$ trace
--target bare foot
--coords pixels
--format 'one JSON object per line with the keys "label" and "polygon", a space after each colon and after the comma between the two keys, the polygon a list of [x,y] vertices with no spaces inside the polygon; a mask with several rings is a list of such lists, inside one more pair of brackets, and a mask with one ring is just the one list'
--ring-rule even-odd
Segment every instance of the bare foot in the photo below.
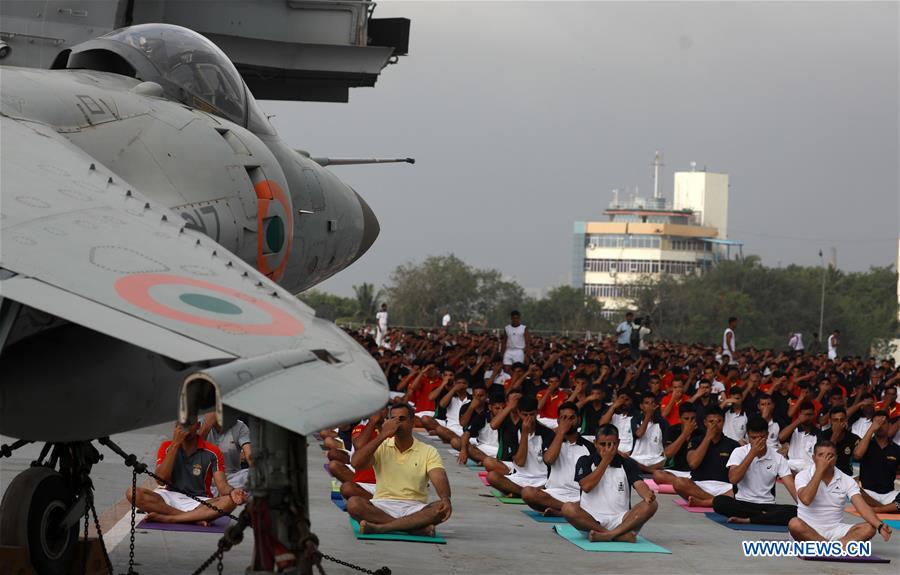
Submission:
{"label": "bare foot", "polygon": [[147,520],[152,522],[165,523],[174,523],[174,517],[169,515],[162,514],[154,512],[147,513]]}
{"label": "bare foot", "polygon": [[747,524],[751,523],[749,518],[737,517],[729,517],[727,520],[728,523],[736,523]]}
{"label": "bare foot", "polygon": [[359,530],[360,534],[375,533],[374,526],[370,524],[364,520],[359,521]]}
{"label": "bare foot", "polygon": [[430,525],[426,527],[418,530],[408,532],[413,535],[423,536],[428,537],[435,537],[436,529],[434,525]]}
{"label": "bare foot", "polygon": [[636,543],[637,539],[637,534],[633,531],[628,531],[612,539],[618,542],[632,543]]}
{"label": "bare foot", "polygon": [[542,515],[545,517],[562,517],[561,512],[558,511],[552,508],[548,507],[543,511]]}
{"label": "bare foot", "polygon": [[588,537],[590,542],[606,542],[611,540],[610,533],[605,531],[603,532],[591,530]]}
{"label": "bare foot", "polygon": [[692,496],[689,496],[687,500],[688,502],[688,506],[693,507],[708,507],[704,501],[697,499]]}

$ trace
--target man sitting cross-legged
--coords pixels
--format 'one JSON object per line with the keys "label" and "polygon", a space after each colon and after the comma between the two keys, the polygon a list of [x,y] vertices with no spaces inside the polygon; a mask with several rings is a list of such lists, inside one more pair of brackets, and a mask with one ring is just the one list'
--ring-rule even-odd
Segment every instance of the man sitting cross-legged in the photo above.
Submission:
{"label": "man sitting cross-legged", "polygon": [[659,469],[653,471],[653,480],[658,484],[673,484],[678,477],[690,478],[691,470],[687,460],[688,448],[690,441],[697,429],[695,408],[690,402],[680,405],[679,423],[671,426],[664,432],[664,454],[667,459],[672,459],[673,467],[665,470]]}
{"label": "man sitting cross-legged", "polygon": [[[835,467],[836,455],[834,446],[830,441],[820,440],[814,448],[813,465],[798,473],[795,478],[798,500],[798,515],[789,522],[789,531],[795,541],[839,541],[844,545],[851,541],[869,541],[879,532],[885,541],[890,540],[892,529],[879,519],[862,497],[858,486],[852,478]],[[854,525],[842,522],[845,504],[848,498],[864,521]]]}
{"label": "man sitting cross-legged", "polygon": [[718,495],[713,500],[713,507],[716,512],[727,517],[729,522],[780,525],[786,525],[797,513],[796,505],[775,505],[775,481],[780,477],[792,497],[796,500],[796,495],[793,476],[787,460],[779,453],[767,445],[768,426],[766,421],[756,415],[747,422],[749,443],[733,450],[727,463],[729,483],[737,486],[736,496]]}
{"label": "man sitting cross-legged", "polygon": [[[359,496],[368,500],[372,498],[376,488],[376,479],[374,469],[371,467],[357,471],[348,465],[346,469],[352,473],[348,479],[343,479],[340,488],[341,495],[347,500],[354,496]],[[352,446],[355,451],[374,439],[380,432],[381,426],[387,414],[387,410],[382,409],[370,416],[365,424],[358,425],[354,428],[352,436]],[[333,468],[337,465],[342,465],[332,461],[329,465],[329,470],[337,477]]]}
{"label": "man sitting cross-legged", "polygon": [[557,426],[552,440],[543,454],[543,462],[551,468],[545,488],[527,487],[522,488],[522,499],[531,507],[547,516],[559,516],[564,503],[580,500],[581,491],[579,484],[574,480],[577,462],[581,457],[595,452],[593,444],[578,434],[579,425],[578,406],[573,402],[564,402],[558,408]]}
{"label": "man sitting cross-legged", "polygon": [[450,381],[446,380],[430,394],[429,399],[436,402],[436,411],[434,416],[421,416],[422,425],[428,430],[429,434],[438,436],[444,443],[450,443],[457,450],[460,437],[463,433],[463,429],[460,423],[460,413],[462,406],[468,403],[471,399],[468,394],[469,381],[467,376],[462,371]]}
{"label": "man sitting cross-legged", "polygon": [[[227,483],[223,458],[217,447],[201,439],[198,434],[200,422],[194,421],[189,424],[176,424],[172,440],[163,442],[158,451],[155,473],[180,493],[160,486],[156,491],[138,487],[135,494],[130,487],[126,492],[126,499],[148,514],[148,519],[158,522],[171,523],[186,523],[195,522],[204,524],[218,518],[221,514],[193,499],[184,493],[206,500],[228,514],[245,501],[246,496],[243,490],[233,488]],[[210,488],[212,481],[216,484],[220,495],[212,499]]]}
{"label": "man sitting cross-legged", "polygon": [[652,473],[656,470],[662,469],[666,459],[664,451],[664,435],[669,426],[667,421],[662,417],[658,410],[655,395],[646,391],[641,398],[640,410],[631,421],[632,432],[634,441],[630,456],[639,466],[643,473]]}
{"label": "man sitting cross-legged", "polygon": [[875,412],[872,423],[854,450],[854,458],[860,462],[860,472],[859,477],[862,490],[861,495],[876,513],[900,513],[900,491],[893,488],[900,458],[900,447],[892,441],[891,436],[893,434],[889,424],[887,411],[880,410]]}
{"label": "man sitting cross-legged", "polygon": [[[440,456],[435,448],[413,438],[414,410],[409,404],[401,403],[390,407],[389,417],[383,424],[379,435],[355,451],[350,462],[357,471],[374,466],[377,484],[374,496],[371,501],[359,496],[352,496],[347,503],[347,512],[360,523],[360,533],[382,533],[400,531],[421,535],[434,536],[436,525],[449,519],[452,512],[449,483]],[[439,500],[428,504],[428,481],[435,487]]]}
{"label": "man sitting cross-legged", "polygon": [[[608,424],[599,428],[595,439],[596,453],[580,457],[576,467],[576,477],[582,492],[579,502],[570,502],[563,505],[561,514],[577,529],[588,532],[589,541],[605,541],[636,542],[638,530],[655,514],[658,508],[655,495],[640,477],[638,466],[631,460],[618,454],[618,430],[614,425]],[[630,505],[631,487],[644,499],[634,507]]]}
{"label": "man sitting cross-legged", "polygon": [[477,382],[473,385],[472,394],[472,400],[460,409],[460,424],[465,431],[457,443],[451,442],[452,446],[459,450],[458,463],[463,466],[470,458],[480,465],[488,457],[496,457],[499,449],[499,438],[497,429],[491,428],[490,421],[505,409],[506,399],[503,389],[493,385],[489,393],[482,382]]}
{"label": "man sitting cross-legged", "polygon": [[729,480],[726,464],[735,448],[739,447],[737,442],[725,436],[722,432],[724,420],[721,410],[717,407],[707,408],[705,416],[706,434],[692,437],[688,450],[687,460],[691,470],[691,478],[677,478],[673,484],[676,492],[689,502],[690,506],[711,507],[715,496],[720,495],[733,496],[733,487]]}
{"label": "man sitting cross-legged", "polygon": [[521,497],[523,487],[543,487],[548,479],[547,468],[542,455],[554,438],[554,432],[537,422],[537,400],[529,395],[518,400],[516,410],[520,422],[511,429],[507,423],[501,430],[504,443],[509,446],[510,461],[502,461],[492,458],[486,458],[484,465],[488,471],[487,478],[490,485],[502,493]]}

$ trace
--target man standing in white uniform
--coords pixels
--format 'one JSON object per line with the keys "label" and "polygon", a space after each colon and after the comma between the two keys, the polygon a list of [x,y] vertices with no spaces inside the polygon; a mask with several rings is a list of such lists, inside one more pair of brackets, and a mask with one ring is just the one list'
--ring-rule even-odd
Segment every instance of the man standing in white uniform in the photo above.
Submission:
{"label": "man standing in white uniform", "polygon": [[551,468],[545,488],[525,487],[522,491],[522,498],[531,507],[547,516],[561,516],[562,506],[566,502],[580,501],[581,489],[578,483],[574,480],[577,461],[583,456],[593,454],[595,450],[593,444],[578,434],[579,417],[577,404],[573,402],[565,402],[559,406],[555,436],[543,454],[544,463]]}
{"label": "man standing in white uniform", "polygon": [[839,342],[840,330],[834,330],[827,340],[828,355],[828,359],[832,360],[836,360],[838,356],[838,348]]}
{"label": "man standing in white uniform", "polygon": [[722,354],[722,361],[725,363],[733,363],[736,349],[735,334],[735,330],[737,326],[737,317],[730,317],[728,321],[728,326],[723,333]]}
{"label": "man standing in white uniform", "polygon": [[801,332],[793,332],[790,336],[788,345],[791,350],[795,352],[803,352],[805,347],[803,341]]}
{"label": "man standing in white uniform", "polygon": [[451,321],[451,316],[448,309],[447,311],[446,309],[445,313],[442,318],[442,323],[441,321],[442,328],[447,329],[450,327]]}
{"label": "man standing in white uniform", "polygon": [[380,311],[376,313],[376,331],[375,342],[378,347],[382,346],[388,327],[388,313],[386,304],[382,303],[381,306]]}
{"label": "man standing in white uniform", "polygon": [[[795,541],[839,541],[845,545],[851,541],[869,541],[879,532],[886,542],[891,538],[892,529],[879,519],[862,497],[858,485],[852,478],[835,467],[836,453],[834,445],[829,441],[820,441],[814,448],[814,465],[797,474],[795,481],[798,498],[798,516],[787,524],[791,535]],[[856,524],[843,523],[844,507],[848,498],[864,521]]]}
{"label": "man standing in white uniform", "polygon": [[503,365],[512,365],[515,363],[525,363],[525,357],[527,353],[530,341],[530,336],[525,325],[521,324],[519,312],[514,310],[510,315],[510,324],[505,326],[505,330],[502,336],[503,344]]}

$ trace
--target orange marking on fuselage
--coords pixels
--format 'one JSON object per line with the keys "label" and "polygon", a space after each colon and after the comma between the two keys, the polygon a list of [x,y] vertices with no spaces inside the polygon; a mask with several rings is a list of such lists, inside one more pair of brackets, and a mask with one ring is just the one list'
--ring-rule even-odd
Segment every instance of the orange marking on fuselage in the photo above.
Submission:
{"label": "orange marking on fuselage", "polygon": [[[293,212],[290,200],[287,195],[275,181],[267,179],[255,184],[254,189],[258,199],[258,209],[257,218],[258,232],[257,269],[262,273],[275,281],[279,281],[283,276],[291,253],[293,234]],[[265,240],[263,222],[268,213],[270,201],[277,201],[283,208],[287,216],[286,228],[287,240],[282,259],[274,269],[270,269],[264,252]]]}

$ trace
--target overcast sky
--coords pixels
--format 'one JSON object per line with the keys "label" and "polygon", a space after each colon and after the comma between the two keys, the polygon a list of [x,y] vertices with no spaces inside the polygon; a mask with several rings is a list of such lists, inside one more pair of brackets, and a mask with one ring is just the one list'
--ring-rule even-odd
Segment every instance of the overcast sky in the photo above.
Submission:
{"label": "overcast sky", "polygon": [[900,222],[900,55],[898,3],[812,2],[684,3],[379,2],[375,17],[403,16],[412,19],[410,54],[385,70],[374,88],[351,89],[350,104],[262,102],[281,134],[291,144],[323,157],[416,157],[417,164],[332,168],[370,202],[381,223],[381,235],[369,252],[353,266],[318,287],[349,296],[355,283],[384,284],[397,264],[452,252],[474,266],[496,268],[529,288],[547,288],[570,281],[572,221],[600,219],[614,188],[634,187],[651,193],[650,163],[657,148],[664,154],[664,192],[672,198],[672,171],[688,170],[690,161],[730,176],[729,238],[744,241],[744,254],[759,254],[766,265],[817,264],[819,248],[836,247],[839,268],[852,271],[895,263]]}

